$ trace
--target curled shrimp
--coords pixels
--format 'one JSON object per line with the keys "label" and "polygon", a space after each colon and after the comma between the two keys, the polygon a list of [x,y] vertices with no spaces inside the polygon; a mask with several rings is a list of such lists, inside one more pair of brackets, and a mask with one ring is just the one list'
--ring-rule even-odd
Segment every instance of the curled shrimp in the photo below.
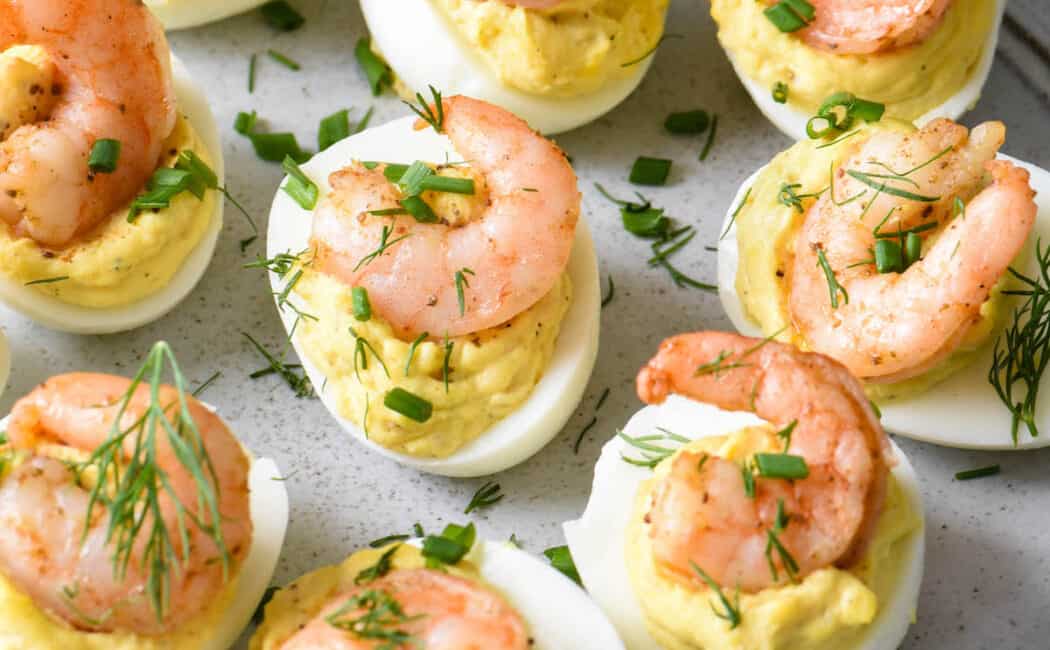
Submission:
{"label": "curled shrimp", "polygon": [[[886,436],[859,383],[837,362],[818,354],[802,352],[787,344],[715,332],[684,334],[666,340],[637,378],[638,395],[646,403],[661,403],[672,392],[729,410],[750,411],[778,427],[794,426],[787,452],[804,458],[809,472],[807,479],[790,480],[755,477],[753,499],[746,492],[741,466],[730,460],[695,452],[681,452],[674,460],[669,475],[656,486],[648,519],[654,559],[670,576],[687,584],[701,584],[695,567],[699,567],[722,586],[754,592],[782,582],[793,572],[797,578],[829,566],[847,567],[857,560],[867,545],[882,511],[892,453]],[[776,529],[778,508],[785,513],[788,523],[777,536],[798,567],[786,568],[784,556],[768,555],[769,531]]]}
{"label": "curled shrimp", "polygon": [[278,650],[362,650],[376,647],[375,636],[369,637],[351,623],[370,611],[374,612],[385,606],[385,624],[380,626],[388,635],[403,634],[401,647],[424,647],[429,650],[527,650],[531,645],[525,624],[520,615],[501,597],[487,589],[468,580],[430,569],[406,569],[394,571],[379,579],[333,598],[320,615],[278,646]]}
{"label": "curled shrimp", "polygon": [[[46,120],[22,125],[0,143],[0,219],[10,225],[18,236],[27,236],[48,247],[61,248],[123,207],[142,190],[158,163],[164,142],[174,128],[176,115],[168,46],[161,26],[141,0],[6,0],[0,3],[0,52],[14,45],[35,45],[44,49],[57,69],[52,92],[59,94]],[[117,169],[111,174],[90,174],[87,161],[96,140],[113,138],[122,144]]]}
{"label": "curled shrimp", "polygon": [[399,209],[400,190],[386,179],[381,168],[370,170],[358,162],[330,176],[331,193],[315,212],[312,237],[313,267],[350,285],[366,287],[372,306],[402,337],[411,338],[422,332],[446,333],[454,337],[500,325],[532,306],[552,289],[567,265],[581,208],[576,176],[561,149],[529,128],[525,122],[499,107],[459,95],[444,100],[444,131],[473,171],[481,176],[476,197],[477,217],[460,224],[418,222],[411,216],[376,216],[371,211]]}
{"label": "curled shrimp", "polygon": [[[114,569],[114,544],[106,539],[110,519],[101,504],[89,513],[90,485],[83,484],[69,464],[89,455],[107,441],[131,382],[127,379],[108,375],[77,373],[53,377],[15,404],[6,432],[14,450],[28,455],[0,483],[0,571],[38,606],[79,629],[101,632],[121,631],[154,636],[177,629],[205,609],[225,588],[223,563],[213,539],[196,526],[186,525],[191,554],[184,564],[182,542],[177,539],[176,504],[165,493],[158,497],[159,508],[171,534],[174,551],[179,559],[171,575],[167,613],[160,619],[146,594],[150,568],[143,565],[142,559],[153,514],[146,515],[144,531],[136,537],[134,552],[122,577]],[[187,395],[189,410],[214,468],[224,544],[235,565],[248,553],[252,535],[248,483],[248,461],[239,443],[216,414]],[[180,503],[189,513],[207,523],[194,478],[177,458],[166,436],[157,438],[157,467],[164,472]],[[149,386],[140,385],[127,405],[120,426],[125,429],[142,418],[150,403]],[[160,402],[174,405],[178,399],[175,389],[164,385],[160,391]],[[136,443],[130,435],[123,444],[125,456],[131,456]]]}
{"label": "curled shrimp", "polygon": [[[793,323],[811,349],[833,357],[865,381],[894,382],[923,373],[951,354],[980,316],[981,306],[1024,244],[1034,224],[1037,211],[1027,172],[1008,162],[992,160],[1005,137],[1005,127],[997,121],[978,125],[972,132],[948,120],[936,120],[912,135],[889,132],[876,134],[835,172],[834,195],[825,194],[809,209],[796,240],[789,303]],[[878,273],[872,261],[876,235],[932,226],[937,227],[916,234],[926,240],[922,257],[903,272]],[[829,281],[820,265],[822,254],[844,293],[839,292],[836,308],[829,298]],[[922,200],[876,191],[882,182]],[[992,182],[981,190],[985,171]],[[855,173],[872,174],[866,184]],[[956,198],[966,207],[958,213]]]}
{"label": "curled shrimp", "polygon": [[953,0],[811,0],[815,13],[814,20],[798,34],[811,46],[839,54],[870,54],[887,51],[922,42],[939,26]]}

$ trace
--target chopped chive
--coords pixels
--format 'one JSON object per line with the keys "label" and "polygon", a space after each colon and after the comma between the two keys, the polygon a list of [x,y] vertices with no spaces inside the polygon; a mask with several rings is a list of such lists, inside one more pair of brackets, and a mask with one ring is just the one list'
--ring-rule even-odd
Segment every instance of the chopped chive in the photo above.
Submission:
{"label": "chopped chive", "polygon": [[657,186],[661,186],[665,185],[671,169],[672,161],[667,159],[662,159],[642,156],[637,158],[632,167],[629,178],[630,183],[642,185]]}
{"label": "chopped chive", "polygon": [[269,162],[283,162],[287,156],[298,162],[304,162],[310,157],[300,147],[294,134],[288,132],[276,133],[254,133],[247,134],[259,159]]}
{"label": "chopped chive", "polygon": [[420,196],[410,196],[398,202],[403,207],[404,211],[413,216],[416,221],[420,223],[437,223],[439,219],[427,203]]}
{"label": "chopped chive", "polygon": [[645,60],[654,54],[665,40],[677,38],[683,38],[683,36],[678,34],[664,34],[651,49],[645,52],[644,54],[621,65],[622,68],[630,67],[639,63]]}
{"label": "chopped chive", "polygon": [[24,286],[31,286],[51,284],[68,280],[71,278],[68,276],[59,276],[55,277],[40,279],[24,283]]}
{"label": "chopped chive", "polygon": [[98,173],[112,173],[116,171],[121,151],[121,141],[113,139],[98,139],[93,145],[89,157],[88,166],[91,172]]}
{"label": "chopped chive", "polygon": [[428,86],[433,99],[433,104],[427,102],[421,93],[416,92],[416,99],[419,105],[408,102],[403,102],[423,121],[427,123],[438,133],[443,133],[444,113],[444,107],[441,93],[432,86]]}
{"label": "chopped chive", "polygon": [[406,377],[409,376],[411,365],[415,354],[419,345],[425,341],[429,336],[429,332],[422,332],[411,344],[409,350],[404,369],[404,373]]}
{"label": "chopped chive", "polygon": [[485,482],[472,497],[464,511],[464,514],[469,514],[476,510],[489,507],[496,504],[503,499],[505,495],[501,491],[501,487],[498,483],[492,482]]}
{"label": "chopped chive", "polygon": [[451,371],[450,364],[451,358],[454,348],[454,342],[450,341],[446,335],[444,345],[444,353],[442,369],[442,374],[444,386],[446,394],[449,392],[449,386]]}
{"label": "chopped chive", "polygon": [[370,41],[366,36],[357,41],[354,52],[355,57],[367,80],[374,96],[379,96],[385,87],[393,85],[393,76],[389,66],[372,51]]}
{"label": "chopped chive", "polygon": [[301,70],[301,65],[296,61],[290,58],[282,53],[272,49],[268,49],[267,53],[270,58],[289,69],[295,71]]}
{"label": "chopped chive", "polygon": [[422,554],[428,561],[428,567],[434,567],[442,564],[453,565],[458,563],[473,547],[476,540],[476,528],[472,522],[466,526],[448,524],[439,536],[431,535],[424,537],[423,542]]}
{"label": "chopped chive", "polygon": [[905,238],[904,255],[904,267],[906,269],[916,262],[920,260],[922,247],[922,239],[914,232],[908,232]]}
{"label": "chopped chive", "polygon": [[402,542],[411,539],[411,535],[407,534],[393,534],[384,537],[378,538],[369,542],[368,545],[371,548],[381,548],[395,542]]}
{"label": "chopped chive", "polygon": [[583,440],[586,435],[597,423],[597,418],[595,415],[586,426],[585,425],[578,435],[573,446],[573,453],[578,454]]}
{"label": "chopped chive", "polygon": [[471,179],[458,178],[435,175],[428,175],[421,180],[420,184],[422,191],[431,191],[470,195],[475,194],[475,182]]}
{"label": "chopped chive", "polygon": [[582,581],[574,562],[574,560],[568,547],[563,545],[561,546],[549,548],[543,551],[543,555],[548,559],[552,567],[582,587]]}
{"label": "chopped chive", "polygon": [[855,170],[847,170],[847,174],[853,178],[874,189],[880,192],[888,194],[909,200],[920,202],[931,203],[939,201],[941,197],[921,195],[896,187],[888,185],[886,182],[880,182],[871,175],[866,173]]}
{"label": "chopped chive", "polygon": [[462,317],[466,309],[464,288],[469,288],[469,282],[466,277],[466,274],[475,275],[474,271],[468,268],[464,268],[456,272],[454,277],[460,314]]}
{"label": "chopped chive", "polygon": [[251,113],[243,112],[239,112],[236,117],[234,125],[234,130],[241,135],[248,136],[253,133],[258,120],[258,114],[254,109]]}
{"label": "chopped chive", "polygon": [[392,183],[396,183],[408,172],[410,165],[390,163],[366,162],[362,164],[369,169],[373,169],[378,165],[383,164],[384,168],[383,172],[385,177]]}
{"label": "chopped chive", "polygon": [[218,185],[218,178],[214,171],[192,150],[183,150],[177,157],[175,168],[190,173],[190,181],[188,189],[199,199],[203,199],[206,189],[220,189]]}
{"label": "chopped chive", "polygon": [[316,184],[306,176],[294,159],[290,156],[286,156],[281,166],[289,177],[282,189],[289,195],[305,210],[313,210],[318,202],[319,190]]}
{"label": "chopped chive", "polygon": [[786,83],[778,81],[774,85],[772,92],[772,98],[776,103],[783,104],[787,102],[789,95],[789,88]]}
{"label": "chopped chive", "polygon": [[294,31],[303,25],[305,21],[304,17],[284,0],[274,0],[265,4],[260,7],[260,11],[267,24],[276,29],[283,31]]}
{"label": "chopped chive", "polygon": [[427,400],[399,387],[395,387],[384,395],[384,405],[389,409],[419,423],[425,423],[431,418],[433,411],[433,405]]}
{"label": "chopped chive", "polygon": [[621,210],[622,222],[625,229],[629,232],[640,237],[661,237],[666,233],[670,225],[670,219],[664,215],[664,209],[650,208],[639,211],[634,211],[626,208]]}
{"label": "chopped chive", "polygon": [[[788,33],[794,32],[806,27],[812,18],[806,19],[805,6],[811,13],[814,7],[804,0],[784,0],[764,10],[764,14],[781,32]],[[800,13],[795,7],[802,7],[804,11]]]}
{"label": "chopped chive", "polygon": [[786,479],[803,479],[809,477],[809,471],[805,460],[802,456],[780,453],[756,453],[754,459],[759,475],[765,478]]}
{"label": "chopped chive", "polygon": [[961,481],[987,477],[999,474],[1001,470],[1001,468],[999,464],[983,467],[959,472],[955,474],[955,479]]}
{"label": "chopped chive", "polygon": [[350,136],[349,109],[343,109],[332,114],[321,120],[318,132],[318,151],[325,151],[334,144]]}
{"label": "chopped chive", "polygon": [[708,137],[699,158],[701,162],[706,161],[714,143],[715,138],[717,131],[719,117],[717,114],[712,117],[710,130],[708,133]]}
{"label": "chopped chive", "polygon": [[698,109],[692,111],[673,113],[667,117],[664,124],[665,128],[669,133],[676,134],[699,134],[704,132],[708,127],[710,123],[710,116],[706,111]]}
{"label": "chopped chive", "polygon": [[372,315],[372,311],[368,294],[367,289],[359,286],[352,287],[352,311],[355,319],[362,322],[366,322],[370,320]]}
{"label": "chopped chive", "polygon": [[256,77],[257,59],[257,54],[253,53],[250,57],[249,62],[248,85],[248,89],[249,93],[254,93]]}

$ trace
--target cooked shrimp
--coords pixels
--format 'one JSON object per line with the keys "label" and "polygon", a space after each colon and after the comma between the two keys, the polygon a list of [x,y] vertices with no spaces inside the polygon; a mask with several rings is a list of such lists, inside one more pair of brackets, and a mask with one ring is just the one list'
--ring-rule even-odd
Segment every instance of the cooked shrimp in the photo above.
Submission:
{"label": "cooked shrimp", "polygon": [[[152,515],[148,516],[123,580],[114,573],[114,546],[106,540],[109,517],[101,506],[92,511],[87,526],[90,487],[78,483],[67,462],[70,456],[45,451],[60,448],[87,457],[106,441],[131,382],[126,378],[97,374],[66,374],[51,379],[14,405],[7,431],[12,447],[29,455],[0,484],[0,571],[40,607],[80,629],[105,632],[118,631],[150,635],[175,630],[211,604],[224,588],[223,564],[214,540],[193,524],[187,524],[191,557],[182,564],[183,545],[177,538],[175,503],[165,494],[158,501],[180,561],[171,576],[170,599],[165,616],[160,621],[147,596],[146,583],[149,570],[141,562]],[[215,471],[224,545],[236,564],[250,548],[252,531],[248,486],[248,461],[240,445],[218,416],[191,397],[187,397],[190,412]],[[167,437],[160,434],[157,444],[157,466],[163,471],[185,509],[207,524],[210,520],[199,501],[196,483],[184,465],[176,458]],[[144,414],[150,403],[149,386],[139,386],[129,403],[119,426],[128,428]],[[160,394],[162,404],[177,403],[175,388],[162,387]],[[125,454],[130,457],[135,447],[134,435],[124,441]]]}
{"label": "cooked shrimp", "polygon": [[939,26],[953,0],[810,0],[815,10],[815,18],[809,25],[798,33],[809,45],[839,54],[872,54],[891,50],[922,42]]}
{"label": "cooked shrimp", "polygon": [[694,563],[721,585],[753,592],[787,580],[782,557],[771,556],[779,569],[775,579],[765,552],[769,531],[775,528],[778,500],[782,500],[789,523],[777,536],[798,566],[798,577],[829,566],[848,566],[857,560],[873,533],[883,505],[889,465],[893,462],[889,442],[859,383],[837,362],[818,354],[802,352],[789,345],[714,331],[680,335],[666,340],[637,378],[638,395],[647,403],[660,403],[672,392],[729,410],[752,411],[778,428],[796,422],[787,452],[804,458],[809,468],[809,478],[794,481],[755,477],[754,499],[746,495],[740,465],[727,459],[684,451],[674,459],[670,473],[655,489],[649,516],[651,544],[656,561],[672,577],[691,584],[700,584]]}
{"label": "cooked shrimp", "polygon": [[[481,177],[478,215],[463,225],[418,223],[412,216],[380,217],[369,211],[398,208],[399,190],[384,177],[381,167],[370,171],[358,162],[330,176],[332,192],[318,208],[313,221],[313,267],[350,285],[366,287],[373,309],[407,339],[426,331],[438,335],[459,336],[502,324],[533,305],[551,290],[567,264],[581,207],[576,177],[561,150],[508,111],[478,100],[459,96],[444,99],[444,130],[459,153]],[[464,309],[460,311],[458,289],[463,289]]]}
{"label": "cooked shrimp", "polygon": [[[824,195],[809,209],[796,241],[789,302],[793,323],[812,349],[835,358],[863,380],[875,382],[897,381],[920,374],[947,357],[980,317],[980,307],[1023,246],[1033,226],[1037,211],[1026,171],[993,157],[1005,138],[1005,127],[999,122],[982,123],[968,136],[966,128],[946,120],[937,120],[915,134],[881,133],[874,136],[835,173],[834,196]],[[925,225],[938,224],[938,228],[920,233],[927,241],[923,257],[901,273],[878,273],[871,261],[876,228],[883,234]],[[936,200],[923,202],[879,192],[849,174],[848,170],[882,175],[888,186]],[[822,251],[839,284],[849,296],[839,295],[837,309],[831,305],[828,280],[819,265],[818,250]],[[956,197],[965,202],[965,213],[952,217]],[[899,180],[884,176],[922,166]],[[992,183],[980,190],[984,170],[989,171]]]}
{"label": "cooked shrimp", "polygon": [[353,607],[368,594],[383,604],[399,608],[401,616],[387,612],[382,630],[391,633],[401,632],[412,639],[404,641],[398,648],[425,648],[429,650],[525,650],[531,646],[524,620],[503,598],[483,587],[464,579],[429,569],[395,570],[376,581],[335,597],[321,614],[282,644],[279,650],[361,650],[378,647],[375,638],[355,633],[359,628],[332,625],[355,620],[368,613],[369,607]]}
{"label": "cooked shrimp", "polygon": [[[62,247],[124,206],[143,189],[159,161],[163,143],[173,130],[176,115],[168,46],[161,26],[141,0],[6,0],[0,3],[0,52],[14,45],[36,45],[46,50],[58,72],[52,91],[60,94],[47,120],[20,126],[0,144],[0,219],[12,226],[16,234],[28,236],[47,247]],[[122,147],[116,172],[109,174],[89,174],[89,153],[98,139],[118,139]]]}

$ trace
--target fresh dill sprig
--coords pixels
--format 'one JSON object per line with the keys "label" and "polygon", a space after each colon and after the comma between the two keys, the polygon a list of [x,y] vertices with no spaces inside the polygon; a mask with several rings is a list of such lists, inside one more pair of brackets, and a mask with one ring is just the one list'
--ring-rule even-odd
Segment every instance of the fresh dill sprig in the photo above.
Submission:
{"label": "fresh dill sprig", "polygon": [[995,344],[988,379],[1002,402],[1012,414],[1011,434],[1014,445],[1018,444],[1020,426],[1022,422],[1032,438],[1040,435],[1036,419],[1036,410],[1041,379],[1050,361],[1050,245],[1044,248],[1040,239],[1035,246],[1039,268],[1038,277],[1031,278],[1012,268],[1009,272],[1026,286],[1022,289],[1003,291],[1004,295],[1025,296],[1025,302],[1014,311],[1012,324],[1000,335]]}
{"label": "fresh dill sprig", "polygon": [[312,398],[315,393],[311,380],[299,364],[287,364],[275,356],[247,332],[242,332],[242,336],[247,339],[269,365],[265,368],[251,374],[250,378],[255,379],[272,374],[276,374],[282,378],[294,392],[297,398]]}
{"label": "fresh dill sprig", "polygon": [[354,580],[354,585],[362,585],[373,581],[386,575],[392,569],[392,559],[402,545],[396,544],[380,555],[375,564],[361,570],[356,576]]}
{"label": "fresh dill sprig", "polygon": [[767,543],[765,551],[766,558],[774,581],[778,581],[779,577],[773,557],[774,550],[779,557],[782,565],[789,578],[793,582],[797,581],[799,567],[796,561],[779,539],[779,535],[788,526],[789,516],[784,512],[784,499],[778,498],[776,516],[773,528],[767,531]]}
{"label": "fresh dill sprig", "polygon": [[[187,384],[171,348],[166,342],[158,342],[151,349],[144,364],[132,379],[127,391],[121,399],[108,437],[85,462],[73,465],[78,482],[88,473],[98,477],[112,477],[112,481],[98,479],[90,491],[81,543],[85,541],[97,506],[104,507],[109,517],[106,540],[113,550],[112,561],[114,578],[123,581],[133,557],[147,571],[145,591],[157,620],[162,621],[168,612],[173,575],[187,567],[193,550],[188,542],[190,527],[198,528],[215,546],[225,579],[229,577],[233,557],[225,544],[219,503],[219,483],[216,471],[189,408]],[[168,471],[163,468],[159,457],[163,438],[171,453],[192,480],[196,492],[194,505],[183,503],[173,488]],[[124,429],[125,415],[140,387],[148,388],[149,402],[144,414]],[[171,375],[176,397],[161,396],[166,365]],[[171,515],[163,502],[169,499],[175,506]]]}
{"label": "fresh dill sprig", "polygon": [[739,587],[737,588],[734,600],[735,602],[731,603],[724,593],[720,585],[704,571],[695,562],[690,561],[693,570],[718,598],[722,607],[722,612],[715,608],[715,604],[711,603],[712,612],[718,617],[728,622],[731,630],[739,626],[742,621],[742,617],[740,607],[740,596]]}
{"label": "fresh dill sprig", "polygon": [[468,275],[472,276],[476,275],[472,269],[465,267],[455,272],[454,277],[460,316],[464,316],[466,310],[465,293],[465,288],[471,288],[466,276]]}
{"label": "fresh dill sprig", "polygon": [[501,491],[501,487],[498,483],[492,482],[485,482],[472,497],[464,511],[464,514],[469,514],[476,510],[489,507],[496,504],[503,499],[505,495]]}
{"label": "fresh dill sprig", "polygon": [[839,305],[838,293],[842,293],[845,305],[849,303],[849,295],[845,288],[840,285],[835,274],[826,257],[823,248],[817,247],[816,252],[818,260],[818,264],[823,271],[829,288],[830,300],[832,308],[837,309]]}
{"label": "fresh dill sprig", "polygon": [[384,225],[381,232],[381,237],[379,245],[377,249],[366,255],[357,263],[353,270],[354,272],[358,271],[361,267],[370,263],[376,258],[382,255],[391,247],[395,244],[411,236],[411,233],[405,234],[392,240],[388,239],[393,230],[392,226]]}
{"label": "fresh dill sprig", "polygon": [[407,646],[421,647],[421,640],[400,628],[406,624],[422,618],[422,615],[408,616],[398,601],[386,591],[378,590],[369,590],[352,597],[341,607],[325,618],[326,623],[335,628],[347,632],[355,639],[382,642],[375,646],[375,650],[398,650]]}
{"label": "fresh dill sprig", "polygon": [[368,353],[370,352],[381,366],[387,378],[390,378],[390,373],[384,361],[372,345],[363,337],[357,334],[356,330],[350,327],[349,332],[355,339],[354,364],[354,372],[359,382],[361,381],[360,372],[361,369],[368,370]]}
{"label": "fresh dill sprig", "polygon": [[731,230],[739,214],[747,203],[750,197],[753,188],[749,187],[740,202],[731,215],[731,217],[723,232],[719,238],[719,241],[723,240]]}
{"label": "fresh dill sprig", "polygon": [[[680,445],[688,443],[690,439],[659,427],[660,434],[634,437],[628,435],[622,430],[617,430],[617,436],[640,451],[642,458],[634,458],[621,454],[621,459],[630,464],[651,469],[655,468],[658,464],[678,451]],[[678,443],[675,447],[661,445],[666,443]]]}
{"label": "fresh dill sprig", "polygon": [[428,86],[433,99],[433,105],[426,100],[421,93],[416,93],[416,99],[418,106],[409,102],[403,102],[421,119],[432,126],[436,132],[443,133],[445,113],[441,93],[432,86]]}

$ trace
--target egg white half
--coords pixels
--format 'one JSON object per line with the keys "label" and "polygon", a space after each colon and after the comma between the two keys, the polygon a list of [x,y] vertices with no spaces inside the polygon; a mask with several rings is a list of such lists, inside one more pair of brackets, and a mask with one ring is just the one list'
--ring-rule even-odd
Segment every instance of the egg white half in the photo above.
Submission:
{"label": "egg white half", "polygon": [[642,81],[653,60],[653,55],[633,66],[629,76],[613,80],[596,92],[574,97],[547,97],[528,93],[506,86],[464,39],[457,34],[455,27],[430,0],[361,0],[361,8],[371,33],[374,45],[391,66],[398,77],[408,88],[429,98],[428,85],[448,95],[461,94],[484,100],[502,107],[522,117],[534,128],[545,134],[561,133],[589,123],[611,110],[627,98]]}
{"label": "egg white half", "polygon": [[[652,470],[625,463],[620,455],[637,456],[637,451],[617,435],[606,444],[595,467],[595,477],[589,501],[581,519],[564,523],[564,531],[578,571],[592,597],[614,623],[629,650],[661,650],[647,631],[641,607],[631,584],[625,562],[625,541],[635,498],[640,485],[652,476]],[[633,416],[623,431],[632,437],[650,435],[660,427],[692,439],[723,435],[764,422],[751,413],[729,412],[673,394],[664,404],[644,407]],[[912,533],[901,551],[903,572],[897,591],[888,602],[879,602],[879,611],[867,637],[855,650],[896,650],[907,631],[916,608],[923,573],[925,537],[922,528]],[[892,472],[916,512],[922,517],[923,510],[918,483],[913,467],[900,449],[892,445],[898,462]]]}
{"label": "egg white half", "polygon": [[[524,404],[453,455],[442,459],[423,459],[394,452],[368,439],[357,425],[339,416],[333,397],[324,393],[325,377],[310,361],[297,336],[292,341],[303,366],[325,405],[343,428],[356,440],[382,455],[425,472],[454,477],[476,477],[498,472],[522,462],[540,450],[562,429],[581,399],[597,357],[601,298],[596,256],[586,223],[581,217],[567,270],[573,283],[573,301],[563,321],[552,358],[540,381]],[[322,196],[330,192],[329,175],[356,160],[379,160],[410,163],[416,160],[436,162],[461,160],[448,138],[429,128],[419,131],[414,130],[415,117],[407,117],[362,132],[334,145],[301,167],[318,186]],[[312,223],[312,213],[303,209],[284,190],[278,190],[272,207],[268,227],[267,256],[308,249]],[[292,310],[279,310],[286,329],[290,332],[295,320]],[[283,280],[270,273],[274,293],[280,293],[284,287]]]}
{"label": "egg white half", "polygon": [[[545,562],[507,542],[478,541],[465,559],[475,565],[482,580],[496,589],[522,616],[528,625],[530,637],[535,641],[530,650],[623,650],[624,646],[615,629],[598,606],[578,585]],[[417,547],[421,547],[421,540],[414,539],[407,542]]]}
{"label": "egg white half", "polygon": [[[1050,446],[1050,437],[1044,435],[1033,438],[1021,427],[1016,447],[1011,438],[1011,416],[988,381],[987,372],[991,366],[993,346],[997,331],[974,362],[921,394],[881,404],[883,426],[894,433],[929,443],[959,448],[993,450],[1031,449]],[[742,334],[759,337],[766,336],[746,314],[736,289],[736,277],[739,265],[737,231],[734,223],[718,247],[718,283],[721,302],[734,327]],[[1017,268],[1032,277],[1038,277],[1039,266],[1031,243],[1037,240],[1050,243],[1050,172],[1006,155],[1000,157],[1029,171],[1038,211],[1036,222],[1023,253],[1027,258]],[[1044,376],[1040,384],[1040,402],[1036,409],[1036,423],[1042,432],[1050,429],[1050,376]],[[732,203],[721,232],[729,225],[732,211],[739,205],[747,188],[751,187],[760,170],[743,183]],[[1005,313],[1003,326],[1009,325],[1015,303],[1009,303],[1009,313]]]}
{"label": "egg white half", "polygon": [[[200,242],[184,261],[167,286],[138,302],[123,307],[95,309],[69,304],[9,278],[0,277],[0,299],[12,308],[49,329],[76,334],[108,334],[132,330],[159,319],[171,310],[189,294],[203,276],[211,260],[222,228],[224,201],[218,196],[209,225]],[[206,98],[180,60],[172,55],[172,69],[178,111],[184,115],[197,132],[213,160],[212,167],[218,177],[220,186],[224,185],[224,168],[222,148],[217,126]]]}
{"label": "egg white half", "polygon": [[176,30],[193,27],[220,20],[246,11],[263,4],[267,0],[145,0],[146,4],[162,23],[167,30]]}
{"label": "egg white half", "polygon": [[8,341],[3,329],[0,327],[0,395],[2,395],[6,387],[7,380],[9,376],[11,367],[11,355]]}
{"label": "egg white half", "polygon": [[[268,458],[256,459],[246,451],[252,459],[249,477],[250,505],[253,528],[252,545],[240,569],[236,592],[219,625],[199,650],[226,650],[233,645],[250,622],[269,585],[277,565],[283,545],[289,517],[289,500],[283,477],[276,463]],[[5,416],[0,422],[0,430],[5,429],[10,416]]]}
{"label": "egg white half", "polygon": [[[969,80],[958,92],[943,103],[917,119],[916,124],[921,126],[936,118],[945,117],[955,120],[973,108],[979,99],[990,72],[998,41],[1001,22],[1006,8],[1006,0],[997,0],[997,13],[995,23],[987,39],[982,56]],[[727,55],[743,85],[765,117],[786,135],[795,140],[807,140],[806,124],[813,115],[790,105],[777,103],[772,98],[772,88],[767,87],[748,77],[743,69],[739,67],[733,55],[726,50]]]}

